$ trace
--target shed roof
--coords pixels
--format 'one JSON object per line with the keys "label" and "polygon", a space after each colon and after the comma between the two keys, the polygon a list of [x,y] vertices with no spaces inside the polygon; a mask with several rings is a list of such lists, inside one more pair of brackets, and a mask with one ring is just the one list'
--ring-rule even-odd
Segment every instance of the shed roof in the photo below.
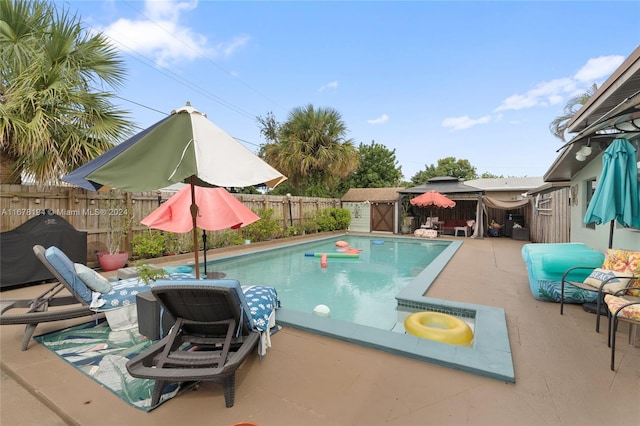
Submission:
{"label": "shed roof", "polygon": [[398,201],[399,196],[398,192],[404,189],[403,187],[392,187],[390,188],[350,188],[341,199],[342,202],[362,202],[366,201],[373,202],[393,202]]}
{"label": "shed roof", "polygon": [[401,190],[400,193],[409,194],[421,194],[429,191],[434,190],[443,194],[468,193],[481,193],[485,191],[483,189],[474,187],[463,183],[458,178],[452,177],[437,177],[429,179],[428,183],[414,187]]}
{"label": "shed roof", "polygon": [[486,191],[525,191],[540,187],[544,182],[543,177],[511,177],[509,178],[489,178],[464,181],[465,185],[470,185],[474,187],[482,189]]}

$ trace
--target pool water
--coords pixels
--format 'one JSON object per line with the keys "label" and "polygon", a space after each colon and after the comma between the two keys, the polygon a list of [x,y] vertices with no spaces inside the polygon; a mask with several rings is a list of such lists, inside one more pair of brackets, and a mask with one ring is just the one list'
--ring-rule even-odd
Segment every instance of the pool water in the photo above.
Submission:
{"label": "pool water", "polygon": [[[396,295],[431,263],[450,244],[444,241],[404,240],[348,236],[323,241],[315,242],[208,262],[207,271],[224,272],[227,278],[236,279],[243,285],[265,285],[275,287],[283,307],[311,314],[318,305],[329,306],[331,318],[391,331],[397,325],[398,317]],[[321,268],[321,258],[308,254],[319,253],[335,254],[340,253],[335,243],[339,240],[349,242],[349,248],[361,250],[357,258],[327,257],[327,268]]]}

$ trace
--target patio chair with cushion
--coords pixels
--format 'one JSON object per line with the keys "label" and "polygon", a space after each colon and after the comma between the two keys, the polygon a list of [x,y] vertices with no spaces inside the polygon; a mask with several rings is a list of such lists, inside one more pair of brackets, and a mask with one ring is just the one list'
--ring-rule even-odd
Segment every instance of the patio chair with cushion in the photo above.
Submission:
{"label": "patio chair with cushion", "polygon": [[614,370],[616,341],[616,334],[619,322],[626,322],[629,326],[629,343],[632,343],[632,339],[637,331],[637,327],[640,327],[640,298],[632,296],[629,298],[607,294],[605,297],[605,302],[608,309],[609,324],[608,333],[608,341],[611,348],[611,357],[610,367],[613,372]]}
{"label": "patio chair with cushion", "polygon": [[[26,325],[22,343],[22,351],[26,350],[38,324],[46,322],[57,321],[105,313],[111,327],[115,329],[131,328],[137,325],[135,314],[135,294],[151,289],[137,279],[123,280],[116,283],[111,283],[95,271],[81,264],[74,264],[61,250],[54,246],[45,249],[39,245],[35,245],[33,249],[36,256],[51,272],[58,282],[34,299],[2,299],[1,305],[0,325],[11,325],[22,324]],[[64,289],[70,294],[63,294]]]}
{"label": "patio chair with cushion", "polygon": [[252,315],[244,297],[242,289],[237,280],[214,280],[186,281],[163,282],[159,281],[151,291],[158,301],[176,320],[168,336],[154,344],[144,352],[127,362],[126,368],[133,377],[156,380],[152,397],[152,405],[157,404],[165,386],[175,382],[211,381],[222,385],[224,394],[226,407],[234,406],[235,390],[235,372],[257,346],[260,338],[259,331],[252,322]]}
{"label": "patio chair with cushion", "polygon": [[[640,292],[640,268],[640,252],[626,250],[612,249],[608,249],[605,254],[605,258],[600,268],[588,268],[579,266],[567,269],[562,278],[561,293],[560,304],[561,302],[560,312],[562,315],[565,301],[565,291],[567,287],[575,287],[587,291],[597,293],[596,301],[596,331],[599,332],[600,320],[604,306],[604,299],[605,295],[615,295],[623,291],[631,295],[635,295]],[[571,281],[569,277],[572,272],[581,269],[592,269],[590,275],[581,282]]]}

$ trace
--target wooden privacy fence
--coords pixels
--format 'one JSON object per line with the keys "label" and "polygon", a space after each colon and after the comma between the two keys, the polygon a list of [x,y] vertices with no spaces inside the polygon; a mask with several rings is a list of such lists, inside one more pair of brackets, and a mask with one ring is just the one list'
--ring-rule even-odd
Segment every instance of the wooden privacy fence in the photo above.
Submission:
{"label": "wooden privacy fence", "polygon": [[[40,187],[33,185],[13,185],[1,184],[0,189],[0,232],[12,230],[37,215],[49,211],[62,217],[80,231],[87,232],[87,261],[95,261],[95,252],[105,250],[107,245],[107,236],[114,217],[125,217],[127,230],[125,239],[121,244],[122,249],[130,250],[132,238],[138,232],[147,228],[138,223],[175,192],[159,191],[132,193],[116,191],[95,192],[73,187]],[[269,208],[273,210],[275,220],[279,221],[284,229],[294,225],[301,225],[308,214],[330,208],[340,207],[340,200],[333,198],[322,198],[252,194],[233,194],[236,198],[253,211]]]}
{"label": "wooden privacy fence", "polygon": [[554,191],[536,196],[530,205],[530,212],[531,218],[530,225],[530,237],[532,242],[545,243],[565,243],[570,241],[570,188],[562,188]]}

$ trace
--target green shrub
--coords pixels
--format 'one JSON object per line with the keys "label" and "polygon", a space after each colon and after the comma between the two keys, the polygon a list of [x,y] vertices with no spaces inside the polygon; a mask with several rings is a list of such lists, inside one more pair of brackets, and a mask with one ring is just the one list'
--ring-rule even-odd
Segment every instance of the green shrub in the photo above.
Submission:
{"label": "green shrub", "polygon": [[166,254],[177,254],[184,253],[192,251],[193,245],[193,238],[191,232],[187,233],[174,233],[169,232],[165,233],[166,241]]}
{"label": "green shrub", "polygon": [[148,229],[139,234],[135,235],[132,242],[132,249],[134,257],[145,258],[156,258],[164,255],[166,251],[166,237],[162,232],[155,230]]}
{"label": "green shrub", "polygon": [[[240,245],[244,243],[244,239],[242,237],[237,231],[231,230],[227,230],[220,233],[215,234],[211,242],[211,246],[214,248],[219,248],[236,245]],[[209,238],[207,244],[209,247]]]}
{"label": "green shrub", "polygon": [[314,211],[315,212],[309,212],[305,214],[303,223],[302,224],[302,228],[305,234],[317,233],[319,229],[317,218],[318,218],[318,213]]}
{"label": "green shrub", "polygon": [[282,226],[278,223],[280,222],[274,218],[274,213],[273,209],[268,208],[258,209],[256,213],[261,219],[241,229],[241,234],[243,239],[247,239],[253,242],[264,241],[281,237],[283,232]]}
{"label": "green shrub", "polygon": [[330,210],[330,214],[335,218],[336,222],[336,230],[343,230],[348,229],[351,219],[350,211],[348,209],[340,208],[333,208],[328,210]]}
{"label": "green shrub", "polygon": [[284,237],[291,237],[299,235],[302,235],[303,229],[304,228],[300,225],[296,224],[292,226],[289,226],[284,232]]}
{"label": "green shrub", "polygon": [[329,208],[324,210],[318,215],[317,220],[318,227],[320,232],[326,232],[347,229],[350,223],[350,213],[347,209],[337,208]]}

